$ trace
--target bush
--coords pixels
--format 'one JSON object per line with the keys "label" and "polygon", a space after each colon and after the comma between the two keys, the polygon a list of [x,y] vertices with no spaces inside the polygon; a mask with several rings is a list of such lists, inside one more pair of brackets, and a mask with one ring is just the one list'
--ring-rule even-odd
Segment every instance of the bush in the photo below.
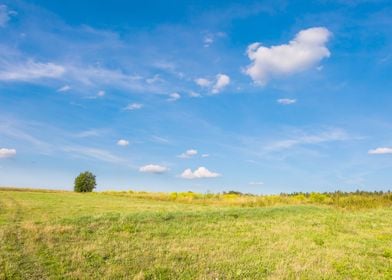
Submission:
{"label": "bush", "polygon": [[74,187],[74,191],[77,192],[92,192],[96,185],[96,177],[90,172],[86,171],[81,173],[75,178]]}

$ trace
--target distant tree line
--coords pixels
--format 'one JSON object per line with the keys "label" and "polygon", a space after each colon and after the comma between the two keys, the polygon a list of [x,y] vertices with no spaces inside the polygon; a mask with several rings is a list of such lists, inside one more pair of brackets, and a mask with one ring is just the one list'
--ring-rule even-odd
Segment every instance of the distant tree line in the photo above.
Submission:
{"label": "distant tree line", "polygon": [[[382,191],[383,190],[377,191],[365,191],[361,190],[357,190],[352,192],[341,191],[327,192],[297,192],[287,193],[281,192],[280,195],[283,196],[301,196],[310,197],[311,195],[316,193],[324,195],[331,197],[332,196],[349,196],[353,195],[372,196],[388,195],[392,194],[392,190]],[[229,190],[231,191],[223,191],[222,194],[231,194],[241,196],[259,196],[254,194],[248,193],[243,193],[239,191]]]}
{"label": "distant tree line", "polygon": [[[369,196],[373,196],[388,195],[392,193],[391,190],[383,191],[367,191],[357,190],[353,192],[336,191],[332,192],[321,192],[318,194],[322,194],[328,196],[347,196],[356,195]],[[310,197],[314,192],[293,192],[291,193],[280,193],[280,195],[285,196],[293,196],[302,195],[306,197]]]}

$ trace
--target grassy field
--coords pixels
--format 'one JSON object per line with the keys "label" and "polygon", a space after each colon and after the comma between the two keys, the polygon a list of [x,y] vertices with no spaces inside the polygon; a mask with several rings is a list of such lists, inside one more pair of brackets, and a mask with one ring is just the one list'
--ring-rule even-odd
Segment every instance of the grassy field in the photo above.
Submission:
{"label": "grassy field", "polygon": [[[344,207],[345,204],[334,203],[329,197],[269,198],[262,198],[270,203],[257,203],[261,198],[233,196],[225,197],[214,196],[188,199],[186,195],[133,193],[97,193],[81,194],[69,192],[23,191],[0,189],[0,279],[392,279],[392,210],[388,197],[379,200],[376,196],[358,204],[365,207]],[[370,201],[383,201],[371,207]],[[345,198],[350,202],[359,199]]]}

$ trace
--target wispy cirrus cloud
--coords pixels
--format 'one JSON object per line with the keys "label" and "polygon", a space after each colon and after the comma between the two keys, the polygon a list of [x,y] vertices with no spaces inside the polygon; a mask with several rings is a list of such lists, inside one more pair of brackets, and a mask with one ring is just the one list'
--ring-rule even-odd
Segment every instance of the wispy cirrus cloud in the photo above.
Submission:
{"label": "wispy cirrus cloud", "polygon": [[[88,130],[77,134],[68,132],[58,128],[50,126],[46,124],[34,122],[23,122],[16,120],[9,120],[0,125],[0,136],[5,136],[10,139],[29,146],[29,153],[32,153],[36,155],[45,155],[55,157],[73,157],[97,160],[105,162],[130,166],[129,160],[114,154],[113,152],[101,147],[93,147],[89,144],[83,144],[78,141],[74,142],[79,138],[82,138],[101,135],[98,130]],[[46,131],[48,135],[41,134],[39,137],[35,135],[40,133],[42,131]]]}
{"label": "wispy cirrus cloud", "polygon": [[71,88],[69,85],[65,85],[61,87],[56,91],[59,92],[66,92],[72,89]]}
{"label": "wispy cirrus cloud", "polygon": [[264,183],[260,181],[252,181],[248,183],[250,184],[248,185],[260,185],[258,186],[263,185],[264,185]]}
{"label": "wispy cirrus cloud", "polygon": [[277,151],[286,150],[297,146],[313,144],[318,144],[327,142],[342,141],[349,139],[349,135],[344,130],[340,129],[330,129],[328,130],[314,134],[303,133],[302,135],[298,135],[287,139],[281,140],[276,141],[272,143],[266,145],[265,150],[268,151]]}
{"label": "wispy cirrus cloud", "polygon": [[169,144],[170,142],[170,140],[168,138],[155,135],[152,135],[151,137],[151,141],[155,142],[156,143],[165,144]]}
{"label": "wispy cirrus cloud", "polygon": [[37,62],[33,60],[29,60],[26,62],[17,64],[3,63],[0,66],[0,81],[18,81],[27,82],[34,81],[40,79],[45,79],[58,78],[64,75],[66,71],[65,67],[61,65],[55,63],[49,62]]}
{"label": "wispy cirrus cloud", "polygon": [[77,138],[81,138],[96,137],[100,136],[106,133],[106,130],[104,129],[89,129],[76,133],[75,133],[71,135]]}
{"label": "wispy cirrus cloud", "polygon": [[113,163],[117,163],[125,164],[126,160],[120,157],[115,155],[109,151],[108,151],[104,149],[81,146],[73,145],[75,146],[65,146],[60,149],[74,156],[87,158],[94,159],[106,162]]}
{"label": "wispy cirrus cloud", "polygon": [[6,119],[1,119],[0,126],[0,135],[15,140],[19,141],[38,147],[41,151],[45,151],[45,154],[51,150],[51,145],[46,142],[35,136],[27,130],[26,125],[18,121]]}
{"label": "wispy cirrus cloud", "polygon": [[0,27],[4,28],[10,20],[11,18],[11,16],[15,16],[17,13],[18,12],[9,9],[8,6],[4,5],[0,5]]}

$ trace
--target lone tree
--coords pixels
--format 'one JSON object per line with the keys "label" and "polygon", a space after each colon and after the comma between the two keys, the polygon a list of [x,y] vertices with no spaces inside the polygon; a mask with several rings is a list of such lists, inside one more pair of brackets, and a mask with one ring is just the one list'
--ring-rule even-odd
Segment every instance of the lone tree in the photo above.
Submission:
{"label": "lone tree", "polygon": [[74,191],[77,192],[92,192],[96,185],[96,177],[90,172],[88,171],[80,173],[75,179],[74,186]]}

